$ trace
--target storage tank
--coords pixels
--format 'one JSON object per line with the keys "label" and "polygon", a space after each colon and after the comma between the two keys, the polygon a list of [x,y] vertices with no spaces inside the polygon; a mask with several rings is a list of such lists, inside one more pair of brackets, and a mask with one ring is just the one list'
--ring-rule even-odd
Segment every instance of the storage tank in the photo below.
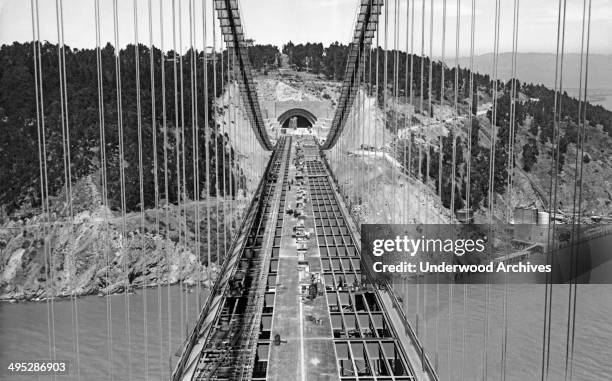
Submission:
{"label": "storage tank", "polygon": [[537,223],[540,224],[548,225],[550,220],[550,216],[548,212],[544,211],[538,211],[538,214]]}

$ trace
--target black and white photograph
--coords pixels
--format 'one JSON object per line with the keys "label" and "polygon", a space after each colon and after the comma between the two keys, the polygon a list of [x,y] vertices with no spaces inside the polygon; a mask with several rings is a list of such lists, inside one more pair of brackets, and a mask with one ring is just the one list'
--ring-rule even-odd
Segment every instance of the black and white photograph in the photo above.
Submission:
{"label": "black and white photograph", "polygon": [[269,380],[280,381],[612,381],[612,0],[0,0],[0,380],[157,381]]}

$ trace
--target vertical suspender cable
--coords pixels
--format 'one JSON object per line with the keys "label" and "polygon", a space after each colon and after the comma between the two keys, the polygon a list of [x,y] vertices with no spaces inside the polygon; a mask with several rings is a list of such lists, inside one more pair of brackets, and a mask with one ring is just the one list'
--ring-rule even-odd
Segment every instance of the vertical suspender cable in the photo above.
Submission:
{"label": "vertical suspender cable", "polygon": [[[382,106],[383,122],[382,131],[383,145],[383,149],[385,146],[385,142],[384,138],[387,133],[388,121],[387,99],[388,79],[388,17],[389,5],[385,6],[384,23],[385,24],[384,31],[384,58],[382,95],[383,97]],[[390,202],[385,202],[387,218],[387,223],[389,223],[389,216],[392,212],[392,210]]]}
{"label": "vertical suspender cable", "polygon": [[[56,23],[58,42],[58,69],[59,77],[61,118],[64,171],[64,187],[69,225],[72,233],[75,231],[73,206],[72,199],[72,183],[69,122],[67,91],[66,69],[64,35],[63,0],[56,0],[55,4],[56,12]],[[80,357],[78,331],[78,305],[75,290],[75,282],[73,278],[71,280],[71,320],[73,340],[73,347],[76,357],[75,357],[77,378],[80,379]],[[70,277],[76,277],[77,268],[73,265],[74,274]],[[73,264],[77,258],[72,257]]]}
{"label": "vertical suspender cable", "polygon": [[[553,145],[552,157],[557,160],[551,160],[551,176],[549,184],[549,207],[550,213],[557,213],[557,197],[558,153],[558,136],[559,129],[557,114],[561,114],[561,102],[563,62],[563,48],[565,32],[565,24],[566,0],[559,0],[558,5],[557,36],[555,74],[552,141]],[[551,334],[553,285],[548,275],[545,291],[545,311],[544,322],[542,364],[542,381],[547,380],[550,363],[550,352]],[[553,218],[549,227],[547,247],[553,247],[555,243],[555,230],[556,220]],[[547,257],[547,263],[554,267],[554,256],[550,255],[551,249]]]}
{"label": "vertical suspender cable", "polygon": [[[49,201],[46,141],[46,131],[45,124],[41,50],[39,12],[39,7],[38,0],[31,0],[31,10],[33,42],[32,40],[34,65],[37,124],[38,148],[40,179],[41,209],[44,216],[43,229],[43,235],[47,237],[47,227],[49,224]],[[49,251],[48,244],[43,246],[45,274],[48,335],[49,351],[50,358],[55,359],[56,353],[55,326],[53,284],[54,275],[52,254]]]}
{"label": "vertical suspender cable", "polygon": [[232,99],[233,95],[232,91],[231,74],[231,62],[230,51],[229,44],[226,48],[227,50],[227,90],[226,90],[228,99],[227,106],[227,118],[228,122],[226,126],[224,144],[228,163],[225,166],[224,173],[227,172],[227,176],[229,199],[228,211],[229,215],[228,237],[231,241],[233,233],[233,217],[234,219],[233,210],[233,196],[232,189],[233,191],[232,178],[233,171],[232,156],[232,151],[231,128],[233,122],[232,117],[233,110],[232,105]]}
{"label": "vertical suspender cable", "polygon": [[[588,0],[588,9],[586,31],[586,51],[584,67],[584,92],[582,98],[582,105],[584,109],[581,112],[579,109],[579,123],[582,116],[582,130],[579,137],[580,145],[579,154],[576,159],[580,161],[580,171],[578,175],[580,183],[578,187],[578,209],[580,214],[582,203],[582,189],[583,167],[583,160],[584,144],[586,137],[586,132],[587,124],[586,115],[588,88],[588,75],[589,63],[591,19],[591,9],[592,1]],[[574,299],[571,334],[569,356],[569,377],[566,372],[566,378],[572,379],[573,375],[573,363],[574,347],[575,331],[577,287],[577,283],[574,283]],[[583,23],[581,50],[581,57],[583,53],[584,43],[585,16],[583,15]],[[583,8],[587,8],[586,1],[583,1]],[[582,59],[580,71],[583,72]],[[579,104],[580,106],[580,97]]]}
{"label": "vertical suspender cable", "polygon": [[119,163],[120,175],[121,201],[122,233],[121,244],[123,252],[123,269],[125,276],[125,287],[124,291],[125,299],[125,319],[128,343],[128,379],[131,379],[131,368],[132,364],[131,343],[130,316],[130,306],[129,301],[130,285],[128,269],[129,253],[127,249],[126,230],[126,218],[125,163],[123,135],[123,116],[122,108],[120,51],[119,42],[118,9],[117,0],[113,0],[114,29],[115,53],[116,85],[117,117],[119,141]]}
{"label": "vertical suspender cable", "polygon": [[[174,113],[174,147],[169,143],[168,149],[174,148],[175,153],[176,187],[176,206],[173,213],[175,215],[177,232],[177,244],[175,248],[176,251],[180,251],[182,222],[181,217],[181,188],[180,155],[181,141],[179,121],[178,80],[178,73],[177,68],[178,56],[176,46],[176,8],[175,1],[173,0],[171,5],[172,7],[172,60],[174,105],[173,109]],[[183,301],[181,277],[179,272],[179,306],[180,312],[179,316],[181,327],[183,320]],[[169,340],[169,356],[172,357],[174,351],[172,345],[172,340]],[[182,260],[182,256],[178,256],[178,267],[181,268]],[[173,324],[169,319],[169,330]],[[171,172],[168,172],[168,176],[171,176]],[[169,309],[170,307],[170,301],[169,299]]]}
{"label": "vertical suspender cable", "polygon": [[[404,216],[402,223],[406,224],[410,224],[410,216],[409,212],[410,198],[408,193],[408,189],[410,182],[410,164],[407,160],[407,151],[411,143],[411,124],[409,121],[412,116],[410,112],[411,105],[409,97],[409,88],[412,84],[412,77],[409,78],[409,52],[410,30],[410,1],[406,0],[406,22],[404,76],[405,76],[404,91],[405,110],[404,117],[404,127],[402,139],[403,156],[402,159],[403,170],[405,181],[405,188],[403,192]],[[408,307],[410,304],[409,296],[410,286],[407,281],[403,283],[404,288],[402,292],[403,302],[403,307],[404,315],[408,317]]]}
{"label": "vertical suspender cable", "polygon": [[[384,144],[384,131],[381,131],[381,137],[382,141],[380,147],[378,145],[378,137],[377,128],[378,122],[376,112],[378,107],[379,97],[379,57],[380,53],[379,38],[380,34],[379,32],[380,28],[377,28],[376,33],[376,60],[375,83],[376,81],[375,90],[375,95],[373,101],[372,109],[374,113],[373,117],[374,121],[374,126],[373,124],[374,132],[375,146],[377,151],[381,151]],[[377,181],[374,185],[375,194],[379,194],[379,187],[380,181]]]}
{"label": "vertical suspender cable", "polygon": [[[99,132],[100,142],[100,164],[102,197],[102,205],[104,209],[104,221],[105,243],[104,253],[106,270],[106,277],[109,278],[110,258],[109,260],[110,242],[110,235],[108,219],[108,211],[110,210],[108,200],[107,164],[106,151],[105,122],[105,114],[102,71],[102,55],[100,43],[100,9],[99,0],[95,0],[94,8],[95,12],[96,56],[97,81],[98,91]],[[110,301],[110,290],[108,287],[105,300],[106,305],[107,343],[107,359],[109,366],[109,377],[113,380],[112,331],[112,305]]]}
{"label": "vertical suspender cable", "polygon": [[[424,61],[425,55],[424,51],[425,37],[425,8],[426,0],[422,0],[421,19],[421,40],[420,75],[420,87],[419,91],[420,99],[419,112],[421,117],[420,119],[418,136],[419,138],[418,167],[417,169],[418,179],[417,183],[421,189],[426,189],[423,185],[422,165],[423,131],[423,120],[424,90]],[[417,277],[417,300],[416,323],[417,336],[419,332],[419,319],[421,291],[419,282]],[[421,202],[418,202],[417,211],[420,224],[422,222],[421,213]],[[424,291],[425,286],[424,284],[423,289]],[[423,344],[425,344],[423,339]]]}
{"label": "vertical suspender cable", "polygon": [[[143,154],[142,123],[141,95],[140,90],[140,51],[138,31],[138,10],[137,1],[133,0],[133,7],[134,39],[135,68],[136,102],[138,151],[138,165],[140,212],[140,232],[141,250],[140,255],[145,255],[145,230],[144,187]],[[146,277],[143,275],[143,290],[142,294],[143,302],[143,311],[144,365],[145,378],[147,377],[148,367],[148,356],[147,313],[146,286]],[[147,265],[143,260],[143,267]],[[143,268],[143,274],[145,269]]]}
{"label": "vertical suspender cable", "polygon": [[165,201],[164,210],[166,249],[166,268],[168,272],[167,276],[167,299],[168,345],[168,359],[171,359],[172,353],[172,332],[171,328],[172,314],[170,281],[171,255],[170,251],[172,248],[170,244],[170,226],[169,211],[170,205],[169,163],[168,150],[169,146],[166,101],[166,79],[165,75],[166,55],[164,48],[164,37],[163,0],[160,0],[160,43],[161,65],[162,101],[162,118],[163,140],[164,172],[164,189]]}
{"label": "vertical suspender cable", "polygon": [[[555,213],[557,209],[559,173],[561,171],[560,162],[560,155],[561,123],[563,112],[562,104],[563,96],[563,79],[564,61],[565,41],[566,17],[567,1],[563,0],[563,12],[561,30],[561,36],[559,64],[559,91],[556,99],[558,102],[558,107],[555,114],[556,118],[555,125],[556,133],[553,146],[555,150],[554,171],[554,200],[553,205]],[[566,355],[566,361],[565,368],[567,377],[568,365],[568,358]],[[550,336],[551,325],[549,323],[549,343],[550,343],[551,337]],[[548,344],[548,355],[550,358],[550,344]],[[569,290],[571,299],[572,288],[570,286]],[[552,316],[549,312],[549,320]],[[568,326],[569,324],[569,315],[568,317]],[[555,103],[555,107],[557,107],[557,103]],[[552,298],[551,300],[551,308],[552,306]]]}
{"label": "vertical suspender cable", "polygon": [[217,103],[217,88],[216,51],[216,30],[214,10],[211,12],[212,18],[213,44],[213,89],[212,100],[214,120],[214,124],[212,134],[214,134],[215,170],[215,205],[216,233],[215,237],[216,255],[217,266],[220,266],[220,247],[219,243],[220,233],[219,228],[220,224],[219,209],[219,176],[218,171],[219,167],[218,146],[218,137],[219,133],[217,117],[218,110]]}
{"label": "vertical suspender cable", "polygon": [[[432,99],[433,65],[433,25],[434,15],[433,7],[434,1],[430,0],[430,19],[429,42],[429,64],[427,88],[428,103],[427,118],[427,125],[430,127],[434,118],[433,111]],[[430,181],[431,155],[431,144],[429,135],[427,135],[425,140],[426,144],[427,165],[426,166],[426,184]],[[428,216],[429,208],[426,208],[426,218],[429,222]],[[431,128],[428,128],[428,133],[431,133]],[[426,200],[430,200],[429,196]]]}
{"label": "vertical suspender cable", "polygon": [[228,70],[227,68],[228,76],[228,120],[229,120],[227,133],[228,137],[227,141],[229,158],[229,187],[230,203],[229,207],[230,211],[230,224],[229,228],[230,236],[230,240],[233,240],[234,232],[234,201],[235,203],[234,191],[235,191],[233,182],[234,178],[234,157],[233,153],[235,152],[236,144],[233,134],[236,119],[234,103],[235,91],[232,80],[233,68],[235,56],[235,51],[233,47],[231,50],[231,60],[230,57],[230,50],[228,46]]}
{"label": "vertical suspender cable", "polygon": [[460,29],[461,7],[461,1],[457,0],[456,32],[455,61],[454,102],[454,112],[453,123],[451,126],[452,152],[451,187],[450,208],[453,215],[455,211],[455,190],[456,162],[456,126],[455,122],[459,120],[458,88],[459,86],[459,67]]}
{"label": "vertical suspender cable", "polygon": [[[225,135],[226,127],[224,126],[225,122],[225,91],[227,90],[225,87],[225,77],[227,74],[225,69],[224,58],[223,33],[220,37],[221,62],[220,63],[221,76],[220,91],[220,101],[221,107],[220,114],[219,129],[218,134],[221,140],[221,156],[220,160],[221,168],[222,193],[221,197],[222,213],[220,220],[222,221],[223,235],[223,257],[225,261],[227,253],[227,223],[226,198],[227,194],[226,189],[226,144]],[[227,46],[225,48],[227,51]]]}
{"label": "vertical suspender cable", "polygon": [[[581,219],[582,215],[581,211],[582,181],[584,146],[585,123],[582,123],[583,117],[586,123],[586,93],[587,83],[585,77],[584,92],[585,97],[582,99],[583,68],[583,64],[586,12],[587,5],[585,0],[583,0],[583,7],[581,41],[580,66],[578,105],[578,131],[576,153],[573,204],[572,239],[573,246],[580,239],[581,227]],[[569,292],[566,340],[565,380],[572,380],[573,370],[573,357],[575,334],[576,306],[577,302],[577,289],[578,283],[575,278],[578,271],[577,267],[578,257],[577,249],[573,249],[571,254],[570,277]],[[584,114],[581,109],[584,102],[585,108]],[[587,65],[588,63],[588,40],[587,42]],[[589,31],[590,29],[590,8],[589,10]]]}
{"label": "vertical suspender cable", "polygon": [[[414,86],[415,82],[413,77],[414,73],[414,26],[415,6],[416,0],[411,0],[410,13],[410,72],[408,85],[409,87],[409,104],[411,112],[408,118],[409,135],[408,148],[408,176],[414,176],[412,172],[412,146],[414,138],[413,131],[413,120],[416,108],[414,104]],[[413,218],[413,222],[417,220]],[[407,43],[408,45],[408,38]]]}
{"label": "vertical suspender cable", "polygon": [[[445,76],[446,64],[445,59],[446,37],[446,33],[447,5],[446,0],[443,0],[443,10],[442,33],[442,37],[441,60],[440,64],[441,68],[440,99],[439,98],[440,106],[441,111],[444,105],[445,85]],[[440,199],[440,203],[442,206],[442,178],[443,156],[443,143],[441,134],[438,138],[439,149],[438,178],[438,195]],[[441,121],[441,125],[444,126],[444,121]],[[439,216],[439,221],[441,218],[441,213]]]}
{"label": "vertical suspender cable", "polygon": [[[497,105],[498,89],[497,66],[499,42],[500,7],[500,0],[496,0],[495,10],[494,37],[493,89],[492,91],[493,101],[491,123],[491,147],[489,161],[489,181],[488,204],[489,224],[492,225],[493,221],[494,189],[496,143],[497,128],[496,124],[497,118]],[[485,308],[484,331],[483,360],[483,378],[487,380],[488,370],[488,350],[489,313],[490,283],[485,284]]]}
{"label": "vertical suspender cable", "polygon": [[[197,53],[194,44],[194,5],[192,0],[188,1],[189,29],[189,41],[190,77],[189,81],[190,87],[190,97],[191,103],[190,110],[192,147],[191,145],[192,177],[192,197],[194,209],[193,223],[194,235],[193,240],[195,247],[194,253],[196,258],[195,273],[192,277],[196,288],[196,304],[197,310],[199,310],[200,300],[200,293],[199,280],[201,261],[200,255],[199,220],[199,196],[198,192],[199,186],[199,180],[197,160],[198,154],[198,132],[197,109],[197,74],[195,70],[196,66]],[[187,322],[189,322],[189,298],[186,298],[187,302],[187,306],[186,310],[187,316]],[[185,236],[190,229],[186,229]],[[189,330],[189,324],[185,327]],[[187,216],[187,209],[184,214]]]}
{"label": "vertical suspender cable", "polygon": [[[181,158],[180,154],[181,150],[181,133],[179,115],[179,103],[178,94],[179,90],[178,85],[179,77],[177,66],[178,57],[176,43],[176,11],[175,0],[172,0],[172,30],[173,52],[173,56],[172,60],[173,64],[174,103],[174,113],[175,119],[174,123],[175,137],[175,141],[176,179],[177,192],[176,197],[177,206],[176,207],[176,217],[178,228],[178,244],[175,250],[180,250],[182,222],[181,215]],[[180,321],[181,333],[183,330],[183,323],[184,313],[183,301],[181,273],[180,270],[178,275],[179,285],[179,306],[180,312],[179,317]],[[179,269],[182,269],[182,255],[179,258]]]}
{"label": "vertical suspender cable", "polygon": [[[210,224],[211,220],[210,215],[210,200],[211,196],[210,191],[210,153],[209,138],[210,134],[209,117],[209,102],[208,98],[209,94],[208,83],[208,64],[207,41],[207,8],[206,6],[207,0],[204,0],[202,4],[203,34],[203,79],[204,111],[204,138],[205,160],[205,167],[206,201],[205,205],[206,211],[206,231],[207,235],[206,239],[207,255],[207,280],[211,280],[211,237]],[[214,56],[214,51],[212,53]]]}
{"label": "vertical suspender cable", "polygon": [[[470,219],[471,215],[470,201],[471,181],[472,141],[472,125],[475,107],[474,106],[474,82],[473,67],[474,47],[475,25],[475,0],[471,0],[471,7],[470,46],[470,66],[469,70],[470,74],[469,84],[470,88],[470,110],[468,110],[469,119],[468,120],[468,136],[467,141],[468,147],[466,175],[466,188],[465,195],[466,203],[465,210],[467,214],[467,218]],[[463,311],[462,334],[461,367],[461,380],[465,380],[466,325],[467,327],[467,309],[468,287],[466,282],[463,286]]]}
{"label": "vertical suspender cable", "polygon": [[[518,30],[519,8],[519,0],[514,0],[513,19],[512,64],[510,102],[510,121],[508,142],[507,185],[507,195],[512,198],[514,162],[514,143],[516,116],[516,100],[517,96],[516,77],[516,54],[518,47]],[[501,377],[502,381],[506,379],[507,360],[509,304],[509,293],[508,276],[505,272],[504,277],[503,316],[502,354],[501,365]],[[511,205],[509,205],[506,218],[509,223],[511,216]]]}
{"label": "vertical suspender cable", "polygon": [[[432,98],[433,65],[433,0],[430,0],[430,14],[429,47],[429,68],[428,91],[428,101],[427,122],[429,126],[433,117]],[[426,169],[425,184],[427,189],[430,178],[431,148],[428,135],[425,139],[426,149]],[[427,324],[427,291],[428,285],[424,283],[423,290],[423,299],[424,305],[423,309],[424,317],[423,323],[424,338],[423,343],[425,343],[428,335]],[[425,212],[425,218],[426,222],[429,222],[429,213],[428,202],[431,198],[427,197],[425,203],[426,207]]]}
{"label": "vertical suspender cable", "polygon": [[[153,43],[153,19],[152,0],[148,0],[149,47],[150,73],[151,109],[152,152],[153,154],[153,168],[154,190],[155,226],[155,234],[160,236],[159,201],[159,187],[158,168],[157,145],[157,127],[156,104],[155,77],[155,53]],[[160,339],[159,354],[159,363],[164,364],[163,358],[162,321],[162,297],[161,284],[162,274],[161,263],[157,267],[157,285],[158,323]],[[162,368],[160,365],[160,378],[163,378]],[[163,52],[161,53],[162,64],[163,66]],[[142,313],[147,314],[146,308]]]}
{"label": "vertical suspender cable", "polygon": [[[179,34],[178,43],[178,55],[180,90],[180,148],[176,151],[180,153],[180,163],[181,179],[179,189],[183,189],[179,194],[179,227],[182,224],[183,231],[179,228],[179,244],[181,235],[183,235],[183,246],[180,250],[184,250],[188,247],[187,234],[187,210],[186,155],[186,148],[185,143],[186,139],[185,122],[184,78],[183,55],[184,57],[182,33],[183,26],[182,15],[182,1],[178,0],[178,30]],[[179,274],[179,280],[181,296],[181,332],[185,334],[185,327],[189,325],[186,322],[187,318],[188,302],[187,294],[183,295],[184,287],[184,256],[181,254],[179,264],[181,270]]]}
{"label": "vertical suspender cable", "polygon": [[369,46],[364,44],[364,48],[361,53],[360,57],[361,63],[360,68],[360,82],[361,84],[358,89],[358,103],[360,119],[359,126],[361,133],[361,143],[360,147],[361,151],[361,170],[360,177],[362,181],[360,188],[359,202],[360,210],[357,229],[360,229],[361,225],[366,217],[364,201],[367,194],[366,189],[367,185],[365,151],[366,144],[365,135],[365,102],[367,98],[366,91],[367,86],[366,69],[366,50],[365,48]]}
{"label": "vertical suspender cable", "polygon": [[[459,84],[459,59],[460,39],[461,1],[457,0],[456,26],[455,57],[455,72],[454,95],[454,114],[453,121],[450,127],[452,130],[450,135],[452,148],[451,188],[450,202],[451,224],[455,222],[454,216],[455,216],[456,175],[457,157],[457,132],[459,121],[459,102],[458,98]],[[448,311],[449,327],[448,369],[450,375],[451,369],[453,349],[452,340],[452,323],[454,322],[453,313],[454,289],[454,281],[449,281]],[[441,99],[443,98],[443,94],[441,94]]]}
{"label": "vertical suspender cable", "polygon": [[[420,138],[419,147],[418,177],[423,183],[422,168],[422,163],[423,135],[423,124],[424,96],[424,76],[425,48],[425,8],[426,0],[422,0],[421,35],[421,48],[420,71],[420,109],[421,119],[419,129],[419,140]],[[420,209],[419,211],[419,218],[420,216]]]}
{"label": "vertical suspender cable", "polygon": [[[392,154],[394,160],[398,160],[397,150],[399,141],[398,134],[398,115],[399,111],[398,102],[398,68],[399,64],[398,47],[398,35],[399,31],[398,26],[399,18],[399,14],[398,10],[399,4],[398,0],[395,0],[394,9],[394,47],[393,81],[394,97],[393,102],[394,126],[392,131],[393,135],[392,144]],[[396,210],[401,212],[401,208],[396,208],[398,179],[399,174],[395,173],[397,169],[393,168],[392,175],[393,173],[393,198],[391,208],[393,217],[392,222],[397,223],[396,214],[397,216]]]}
{"label": "vertical suspender cable", "polygon": [[[439,98],[441,114],[443,113],[444,101],[445,75],[445,59],[446,37],[447,5],[446,0],[443,0],[442,30],[442,34],[440,70],[440,100]],[[443,158],[443,145],[442,134],[438,138],[438,194],[441,211],[443,207],[442,194],[442,180]],[[436,356],[435,358],[436,362],[435,366],[438,367],[437,360],[438,360],[439,338],[439,317],[437,313],[435,319],[436,331],[435,346]],[[437,301],[436,299],[436,304],[438,311],[440,308],[440,294],[439,274],[437,274],[436,291]],[[438,213],[438,223],[441,224],[442,213]],[[449,308],[453,300],[450,297],[450,283],[449,285]],[[442,119],[440,123],[443,128],[444,122]],[[450,316],[449,318],[449,333],[450,331]],[[449,353],[449,366],[450,364],[450,350]],[[430,86],[434,86],[432,82]],[[451,374],[449,370],[449,375]]]}
{"label": "vertical suspender cable", "polygon": [[196,311],[199,311],[201,306],[201,282],[202,266],[201,249],[200,192],[201,181],[200,176],[199,150],[200,146],[199,140],[200,134],[199,123],[197,63],[198,55],[195,46],[196,34],[195,3],[191,0],[190,3],[190,29],[191,73],[192,127],[192,154],[193,176],[193,196],[195,207],[194,206],[195,253],[197,260],[195,281],[196,289]]}
{"label": "vertical suspender cable", "polygon": [[[409,60],[409,47],[410,31],[409,27],[410,11],[410,1],[406,0],[406,26],[405,43],[404,80],[404,97],[405,105],[404,122],[402,138],[402,143],[403,155],[402,160],[403,172],[405,175],[405,184],[403,205],[404,209],[404,215],[403,224],[409,224],[409,204],[408,189],[410,178],[410,174],[409,165],[407,165],[407,144],[409,145],[411,140],[410,138],[411,134],[409,126],[409,120],[411,116],[409,112],[410,108],[409,99],[409,86],[411,83],[408,76]],[[408,296],[406,292],[404,296]]]}
{"label": "vertical suspender cable", "polygon": [[71,158],[70,151],[70,141],[68,120],[66,79],[65,60],[64,32],[63,23],[63,0],[56,0],[56,22],[58,41],[58,68],[60,92],[60,100],[62,137],[62,141],[64,168],[64,188],[66,200],[67,211],[70,225],[74,230],[72,195],[72,188],[71,184],[72,180],[70,162]]}

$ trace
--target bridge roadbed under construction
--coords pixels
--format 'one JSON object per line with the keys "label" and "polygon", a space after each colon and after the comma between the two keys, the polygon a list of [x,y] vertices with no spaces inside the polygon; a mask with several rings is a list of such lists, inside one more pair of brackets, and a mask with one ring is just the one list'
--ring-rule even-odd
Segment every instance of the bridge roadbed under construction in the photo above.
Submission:
{"label": "bridge roadbed under construction", "polygon": [[[345,208],[337,193],[319,146],[312,136],[287,136],[281,138],[266,172],[254,219],[250,227],[245,225],[236,239],[239,260],[229,277],[221,275],[226,285],[215,284],[215,290],[224,289],[222,308],[210,311],[200,319],[212,322],[209,330],[194,330],[192,341],[196,343],[185,349],[174,375],[175,380],[231,380],[235,379],[278,380],[436,380],[435,374],[424,370],[422,353],[416,349],[387,292],[374,287],[361,268],[359,244]],[[241,240],[240,234],[247,236]]]}

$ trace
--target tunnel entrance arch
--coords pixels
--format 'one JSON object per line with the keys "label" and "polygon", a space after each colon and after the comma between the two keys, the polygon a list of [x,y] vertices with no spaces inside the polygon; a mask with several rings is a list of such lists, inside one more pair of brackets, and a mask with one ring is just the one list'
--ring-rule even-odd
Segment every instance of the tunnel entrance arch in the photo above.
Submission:
{"label": "tunnel entrance arch", "polygon": [[300,108],[293,108],[286,111],[277,118],[279,125],[283,128],[287,128],[292,126],[290,124],[292,120],[295,120],[295,127],[302,128],[307,128],[311,127],[315,124],[317,120],[316,116],[307,110]]}

